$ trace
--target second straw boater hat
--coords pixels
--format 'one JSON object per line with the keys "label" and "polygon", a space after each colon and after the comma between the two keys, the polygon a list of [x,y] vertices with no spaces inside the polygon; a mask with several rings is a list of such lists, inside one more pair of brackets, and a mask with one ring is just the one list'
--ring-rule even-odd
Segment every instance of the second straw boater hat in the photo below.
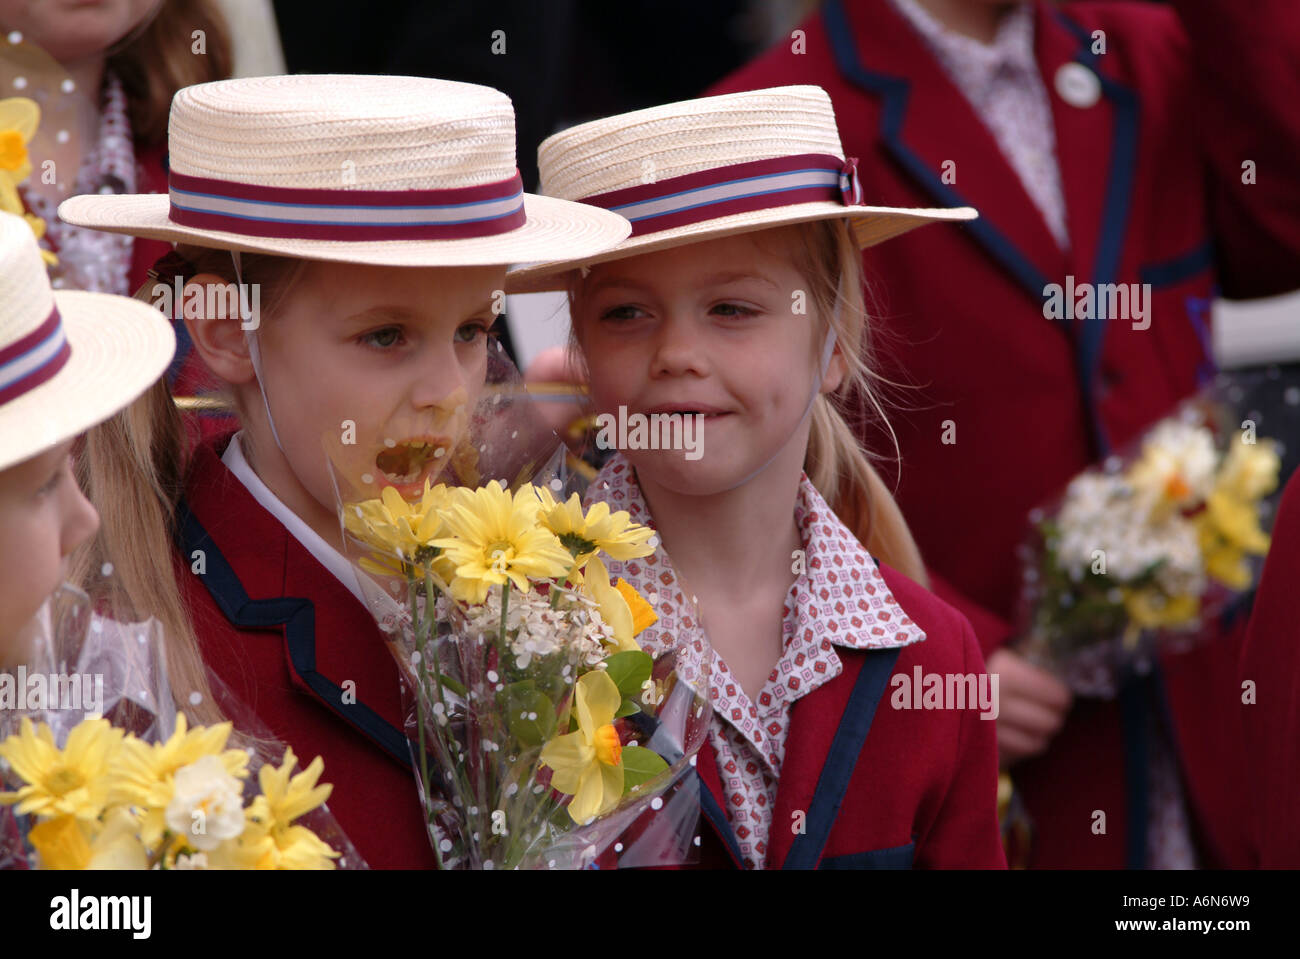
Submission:
{"label": "second straw boater hat", "polygon": [[606,252],[585,258],[560,258],[511,272],[508,286],[512,293],[564,288],[566,272],[577,267],[699,241],[787,224],[834,218],[849,218],[858,244],[866,248],[931,222],[972,220],[978,216],[974,208],[900,208],[866,205],[854,160],[844,158],[830,97],[817,86],[788,86],[678,102],[578,125],[547,138],[538,151],[543,193],[620,213],[632,222],[632,236]]}
{"label": "second straw boater hat", "polygon": [[614,213],[560,199],[524,194],[516,165],[514,111],[508,96],[490,87],[434,79],[386,76],[299,75],[237,79],[184,87],[173,99],[169,122],[169,194],[80,196],[65,201],[57,212],[68,223],[107,231],[198,245],[322,260],[400,266],[470,266],[592,255],[628,236],[629,224]]}
{"label": "second straw boater hat", "polygon": [[0,212],[0,471],[40,454],[109,418],[160,378],[174,355],[175,338],[170,324],[155,308],[127,297],[79,291],[52,291],[33,231],[22,218]]}

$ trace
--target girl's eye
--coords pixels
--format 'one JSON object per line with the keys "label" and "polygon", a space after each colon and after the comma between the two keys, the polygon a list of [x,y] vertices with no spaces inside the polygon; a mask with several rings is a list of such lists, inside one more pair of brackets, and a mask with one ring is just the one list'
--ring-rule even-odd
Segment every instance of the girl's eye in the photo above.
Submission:
{"label": "girl's eye", "polygon": [[400,327],[388,327],[364,334],[360,338],[361,343],[380,349],[390,349],[398,344],[402,337],[402,331]]}
{"label": "girl's eye", "polygon": [[480,336],[491,336],[494,332],[494,323],[481,321],[467,323],[456,330],[456,341],[463,343],[475,343]]}
{"label": "girl's eye", "polygon": [[38,495],[43,496],[53,493],[57,488],[64,477],[70,473],[72,461],[70,456],[68,459],[60,463],[59,467],[46,481],[38,490]]}
{"label": "girl's eye", "polygon": [[712,307],[710,312],[725,317],[743,317],[756,315],[758,311],[735,303],[719,303]]}
{"label": "girl's eye", "polygon": [[623,322],[636,319],[642,311],[637,307],[630,305],[620,305],[607,310],[601,314],[601,321]]}

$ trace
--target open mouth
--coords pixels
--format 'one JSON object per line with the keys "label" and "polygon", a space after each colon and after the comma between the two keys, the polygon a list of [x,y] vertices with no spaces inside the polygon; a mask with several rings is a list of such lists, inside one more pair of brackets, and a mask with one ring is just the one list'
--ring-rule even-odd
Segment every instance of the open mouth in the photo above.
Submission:
{"label": "open mouth", "polygon": [[376,456],[375,465],[387,481],[394,486],[407,486],[419,482],[427,473],[430,466],[447,456],[447,444],[445,440],[431,439],[413,439],[389,446]]}

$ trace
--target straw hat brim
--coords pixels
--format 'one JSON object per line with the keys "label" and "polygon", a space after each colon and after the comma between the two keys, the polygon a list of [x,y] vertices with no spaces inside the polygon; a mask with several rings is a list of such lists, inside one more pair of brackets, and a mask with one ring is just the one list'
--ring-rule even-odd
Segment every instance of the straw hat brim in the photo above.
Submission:
{"label": "straw hat brim", "polygon": [[84,195],[68,198],[58,209],[59,218],[73,225],[140,237],[248,252],[266,253],[316,260],[388,266],[436,267],[479,266],[586,257],[608,248],[629,236],[630,224],[621,216],[599,208],[555,198],[524,194],[526,223],[515,231],[491,236],[441,240],[340,241],[248,236],[243,234],[186,227],[169,220],[169,197],[164,194]]}
{"label": "straw hat brim", "polygon": [[53,294],[71,350],[67,362],[53,378],[0,407],[0,469],[4,469],[40,454],[98,424],[135,400],[164,373],[175,352],[175,336],[171,325],[159,311],[142,302],[123,297],[76,291],[61,291]]}
{"label": "straw hat brim", "polygon": [[791,224],[827,219],[846,218],[852,221],[852,229],[861,249],[875,245],[929,223],[970,221],[978,217],[977,211],[970,207],[938,208],[904,208],[842,205],[827,200],[729,215],[627,239],[615,247],[591,257],[567,259],[521,266],[507,274],[506,290],[509,294],[560,290],[566,287],[568,273],[575,269],[682,245]]}

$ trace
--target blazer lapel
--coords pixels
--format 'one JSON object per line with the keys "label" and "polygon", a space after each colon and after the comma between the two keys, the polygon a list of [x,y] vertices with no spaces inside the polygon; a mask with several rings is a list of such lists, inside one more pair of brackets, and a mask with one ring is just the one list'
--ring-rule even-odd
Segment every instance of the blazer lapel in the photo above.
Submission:
{"label": "blazer lapel", "polygon": [[[1071,246],[1068,269],[1077,284],[1092,283],[1094,295],[1102,285],[1119,282],[1121,258],[1130,214],[1137,167],[1139,102],[1135,91],[1107,74],[1104,57],[1092,53],[1093,36],[1060,11],[1039,2],[1036,24],[1037,55],[1051,101]],[[1089,318],[1076,319],[1078,375],[1088,407],[1096,455],[1105,456],[1111,447],[1096,406],[1095,382],[1109,318],[1104,315],[1104,298],[1095,297],[1097,307]],[[1099,95],[1094,103],[1078,105],[1068,102],[1056,88],[1063,69],[1095,77]]]}
{"label": "blazer lapel", "polygon": [[[196,456],[193,481],[178,511],[178,538],[183,557],[203,556],[204,572],[200,579],[227,620],[239,630],[284,630],[284,648],[288,667],[297,684],[322,706],[336,713],[406,768],[411,764],[409,744],[404,734],[384,717],[318,670],[316,609],[311,599],[287,596],[253,600],[233,567],[197,515],[238,517],[240,546],[248,536],[258,544],[252,553],[265,559],[276,552],[272,545],[278,543],[281,557],[292,546],[288,532],[256,503],[208,447],[201,447]],[[275,563],[281,571],[291,564],[286,555],[283,563]],[[267,580],[282,588],[283,579]],[[231,502],[242,495],[248,503]]]}
{"label": "blazer lapel", "polygon": [[722,787],[713,748],[707,745],[698,752],[696,769],[700,782],[700,793],[701,811],[725,846],[736,868],[744,868],[744,862],[740,847],[725,810]]}
{"label": "blazer lapel", "polygon": [[953,85],[915,30],[884,2],[856,4],[851,19],[844,0],[827,0],[823,8],[824,23],[839,72],[846,80],[879,102],[879,137],[887,151],[937,206],[974,205],[981,218],[963,226],[992,259],[1013,275],[1028,295],[1041,302],[1045,285],[1064,273],[1065,259],[1039,213],[995,141],[964,95]]}
{"label": "blazer lapel", "polygon": [[838,677],[794,704],[769,839],[768,865],[788,869],[813,869],[818,865],[855,770],[878,705],[886,689],[902,647],[870,650],[856,655],[841,651],[844,670]]}

